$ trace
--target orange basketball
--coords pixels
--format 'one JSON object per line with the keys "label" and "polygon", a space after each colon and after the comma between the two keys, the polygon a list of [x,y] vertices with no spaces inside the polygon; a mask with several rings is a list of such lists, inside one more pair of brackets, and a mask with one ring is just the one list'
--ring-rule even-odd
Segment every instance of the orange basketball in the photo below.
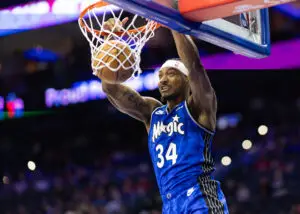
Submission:
{"label": "orange basketball", "polygon": [[[133,73],[133,69],[131,67],[132,63],[134,63],[134,57],[132,53],[131,48],[124,42],[116,40],[111,40],[102,44],[99,48],[98,54],[94,55],[92,61],[93,69],[97,72],[95,72],[98,77],[103,81],[114,84],[117,83],[121,83],[127,80],[131,77]],[[96,68],[106,64],[106,66],[100,69]],[[110,69],[118,69],[115,71]],[[121,63],[125,66],[120,66]],[[130,55],[129,59],[126,58]],[[127,68],[129,69],[124,69],[124,67]]]}

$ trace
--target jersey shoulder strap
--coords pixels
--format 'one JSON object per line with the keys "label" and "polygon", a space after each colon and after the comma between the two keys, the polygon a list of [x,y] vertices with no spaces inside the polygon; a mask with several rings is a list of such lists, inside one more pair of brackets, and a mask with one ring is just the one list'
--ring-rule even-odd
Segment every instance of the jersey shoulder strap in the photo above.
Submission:
{"label": "jersey shoulder strap", "polygon": [[215,135],[215,131],[208,130],[208,129],[204,127],[197,121],[195,119],[191,114],[191,113],[188,107],[187,101],[186,100],[184,104],[186,113],[193,123],[199,128],[207,133],[211,135]]}
{"label": "jersey shoulder strap", "polygon": [[166,105],[165,105],[158,107],[153,110],[151,116],[150,121],[150,125],[152,121],[152,120],[155,115],[164,115],[165,113]]}

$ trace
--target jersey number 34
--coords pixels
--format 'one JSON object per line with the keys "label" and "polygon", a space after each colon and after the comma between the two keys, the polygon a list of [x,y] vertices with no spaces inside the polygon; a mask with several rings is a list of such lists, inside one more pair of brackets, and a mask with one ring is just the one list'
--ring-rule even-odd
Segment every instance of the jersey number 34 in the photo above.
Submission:
{"label": "jersey number 34", "polygon": [[172,165],[176,164],[177,159],[178,157],[177,153],[176,144],[172,143],[170,143],[164,158],[163,153],[164,155],[164,149],[162,145],[160,144],[159,143],[156,147],[156,151],[158,152],[157,157],[158,157],[157,164],[158,168],[162,168],[164,166],[165,162],[165,160],[168,161],[172,161]]}

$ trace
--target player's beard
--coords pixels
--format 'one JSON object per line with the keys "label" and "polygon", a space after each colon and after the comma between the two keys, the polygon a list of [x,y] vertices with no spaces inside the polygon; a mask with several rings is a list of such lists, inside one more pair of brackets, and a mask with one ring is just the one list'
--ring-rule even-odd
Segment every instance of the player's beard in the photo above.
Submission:
{"label": "player's beard", "polygon": [[164,103],[168,102],[166,101],[176,100],[179,95],[174,93],[175,94],[171,94],[166,96],[161,96],[161,101]]}
{"label": "player's beard", "polygon": [[187,99],[189,95],[190,96],[192,94],[190,89],[187,89],[183,88],[183,89],[176,91],[173,93],[168,95],[162,96],[164,95],[161,95],[161,99],[160,99],[162,103],[166,103],[168,101],[177,100],[178,97],[181,96],[181,92],[179,91],[185,90],[183,91],[188,90],[187,93],[187,97],[184,98]]}

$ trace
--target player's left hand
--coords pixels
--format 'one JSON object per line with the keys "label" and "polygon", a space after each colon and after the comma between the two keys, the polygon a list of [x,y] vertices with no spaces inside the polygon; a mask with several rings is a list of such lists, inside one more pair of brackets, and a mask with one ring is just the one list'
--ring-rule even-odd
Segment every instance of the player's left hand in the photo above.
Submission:
{"label": "player's left hand", "polygon": [[111,18],[106,21],[103,25],[103,28],[106,30],[112,31],[113,30],[115,32],[120,32],[127,22],[128,22],[129,18],[127,17],[125,17],[122,21],[118,19],[114,18]]}

